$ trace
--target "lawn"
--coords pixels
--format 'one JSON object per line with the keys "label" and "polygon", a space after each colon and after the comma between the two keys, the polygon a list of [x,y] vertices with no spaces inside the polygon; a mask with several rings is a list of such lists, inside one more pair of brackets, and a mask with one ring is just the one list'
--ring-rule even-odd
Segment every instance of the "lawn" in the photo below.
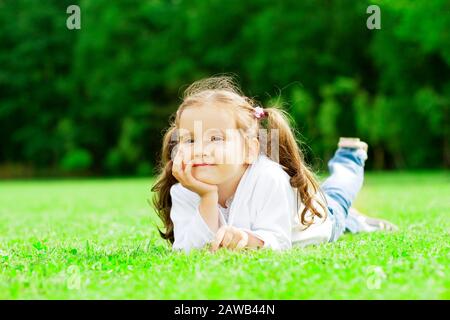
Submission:
{"label": "lawn", "polygon": [[151,179],[70,180],[38,181],[0,181],[0,299],[450,299],[450,181],[448,172],[367,173],[365,185],[354,206],[370,215],[389,219],[401,227],[398,233],[347,234],[337,242],[280,252],[264,250],[239,253],[220,250],[216,255],[203,250],[194,251],[189,255],[172,251],[156,232],[157,219],[149,204]]}

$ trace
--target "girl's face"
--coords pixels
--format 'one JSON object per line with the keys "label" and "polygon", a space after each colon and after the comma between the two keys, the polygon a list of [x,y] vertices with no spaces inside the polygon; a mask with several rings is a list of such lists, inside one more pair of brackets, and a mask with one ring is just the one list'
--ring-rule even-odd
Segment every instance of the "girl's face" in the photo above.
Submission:
{"label": "girl's face", "polygon": [[259,144],[256,138],[252,139],[248,144],[249,152],[245,152],[245,144],[244,139],[236,126],[236,123],[230,110],[216,106],[199,106],[187,108],[182,112],[179,123],[179,136],[180,140],[179,147],[183,149],[185,163],[191,160],[193,164],[192,173],[195,178],[205,183],[217,185],[221,184],[231,179],[242,172],[243,167],[246,167],[251,160],[257,153]]}

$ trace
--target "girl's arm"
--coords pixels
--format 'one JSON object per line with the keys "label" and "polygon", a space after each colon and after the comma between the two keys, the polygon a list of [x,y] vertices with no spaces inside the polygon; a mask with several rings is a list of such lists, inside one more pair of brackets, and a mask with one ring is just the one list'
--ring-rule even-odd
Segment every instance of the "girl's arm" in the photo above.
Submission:
{"label": "girl's arm", "polygon": [[281,172],[269,173],[265,172],[265,175],[259,178],[256,185],[253,199],[251,200],[255,202],[256,210],[256,216],[251,223],[251,229],[235,227],[231,225],[225,225],[218,230],[211,246],[211,251],[215,251],[222,247],[232,250],[246,248],[271,248],[275,250],[287,249],[292,247],[292,222],[291,217],[296,211],[296,204],[294,191],[289,182],[289,176],[279,173]]}
{"label": "girl's arm", "polygon": [[264,241],[255,236],[250,232],[244,230],[230,225],[225,225],[220,228],[216,234],[214,241],[211,244],[210,251],[214,252],[222,247],[232,250],[237,250],[245,248],[258,248],[263,247]]}
{"label": "girl's arm", "polygon": [[218,211],[217,203],[213,206],[213,198],[207,198],[200,200],[200,204],[192,199],[197,196],[183,188],[179,183],[172,186],[170,190],[172,205],[170,213],[170,217],[173,223],[174,229],[174,238],[173,249],[180,249],[188,252],[194,248],[201,248],[213,240],[216,232],[219,226],[219,219],[222,221]]}
{"label": "girl's arm", "polygon": [[215,251],[222,247],[232,250],[245,248],[256,248],[265,247],[277,250],[287,249],[292,246],[291,239],[291,224],[291,216],[295,211],[296,204],[294,191],[290,185],[288,176],[275,171],[275,174],[269,174],[258,179],[253,200],[257,209],[256,219],[251,224],[251,229],[239,228],[229,225],[225,225],[220,228],[217,233],[211,247],[211,251]]}
{"label": "girl's arm", "polygon": [[218,201],[218,196],[217,192],[213,192],[215,193],[210,193],[205,195],[201,197],[199,208],[199,211],[203,219],[204,219],[211,231],[216,232],[219,228],[219,213],[217,205]]}
{"label": "girl's arm", "polygon": [[252,229],[243,229],[253,237],[252,245],[262,242],[264,248],[271,248],[275,250],[279,250],[291,248],[292,220],[291,216],[295,210],[296,203],[295,198],[295,194],[289,182],[289,177],[283,173],[269,171],[258,179],[257,185],[255,191],[255,197],[254,201],[258,201],[256,218],[252,225]]}
{"label": "girl's arm", "polygon": [[264,246],[264,241],[259,238],[255,236],[250,232],[248,232],[246,231],[248,235],[248,242],[247,247],[250,248],[260,248]]}

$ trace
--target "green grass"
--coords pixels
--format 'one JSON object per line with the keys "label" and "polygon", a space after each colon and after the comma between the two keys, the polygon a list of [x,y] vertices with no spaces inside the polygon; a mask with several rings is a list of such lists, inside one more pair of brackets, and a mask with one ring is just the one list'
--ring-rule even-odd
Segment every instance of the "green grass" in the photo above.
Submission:
{"label": "green grass", "polygon": [[240,253],[221,250],[216,254],[194,250],[191,255],[174,252],[159,238],[155,228],[156,218],[146,200],[150,197],[151,179],[47,181],[16,181],[0,182],[0,299],[450,299],[450,182],[448,171],[410,173],[370,173],[366,175],[365,185],[354,206],[367,214],[388,219],[399,225],[400,231],[394,234],[380,233],[345,235],[337,242],[282,252],[263,250]]}

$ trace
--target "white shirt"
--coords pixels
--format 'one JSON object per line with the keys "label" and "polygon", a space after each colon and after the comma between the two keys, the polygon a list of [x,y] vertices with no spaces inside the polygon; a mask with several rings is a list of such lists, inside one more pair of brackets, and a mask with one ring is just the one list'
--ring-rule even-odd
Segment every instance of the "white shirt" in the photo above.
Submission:
{"label": "white shirt", "polygon": [[[225,209],[218,204],[220,225],[228,224],[247,231],[264,241],[264,248],[270,248],[276,250],[288,249],[295,245],[307,245],[330,241],[332,230],[332,224],[329,217],[324,220],[315,219],[314,224],[305,230],[304,226],[299,223],[299,215],[304,206],[301,202],[298,209],[297,190],[290,185],[290,177],[277,162],[271,160],[265,154],[260,154],[257,160],[247,168],[239,183],[236,191],[233,197],[227,200]],[[200,196],[186,188],[178,182],[169,189],[172,201],[170,217],[174,225],[174,238],[173,249],[181,249],[188,252],[193,248],[201,248],[214,239],[215,234],[206,223],[199,212]]]}
{"label": "white shirt", "polygon": [[225,203],[225,207],[222,207],[219,203],[218,205],[219,209],[223,216],[226,223],[228,223],[229,218],[229,214],[232,200],[234,199],[234,195],[227,199]]}

